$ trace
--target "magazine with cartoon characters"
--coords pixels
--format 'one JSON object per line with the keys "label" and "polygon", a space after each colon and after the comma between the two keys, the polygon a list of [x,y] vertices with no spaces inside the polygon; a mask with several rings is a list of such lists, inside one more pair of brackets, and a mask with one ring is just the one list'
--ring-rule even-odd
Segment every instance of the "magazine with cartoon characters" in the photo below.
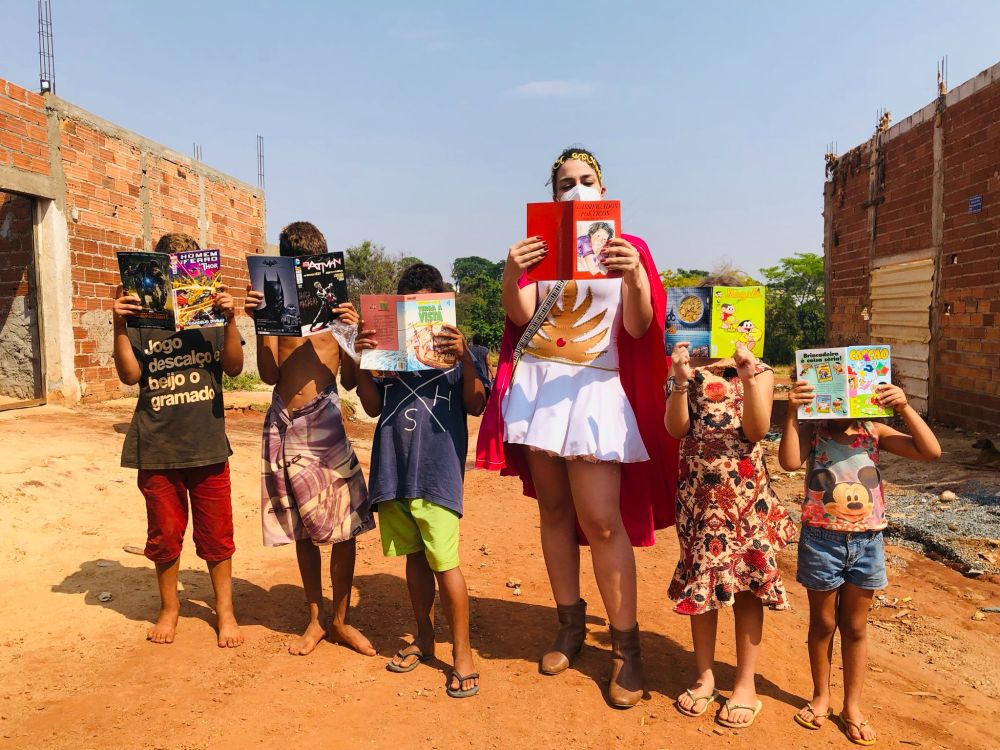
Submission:
{"label": "magazine with cartoon characters", "polygon": [[689,341],[691,357],[719,358],[731,356],[735,350],[737,341],[741,342],[759,358],[763,355],[765,320],[765,286],[748,286],[744,287],[675,287],[667,289],[667,311],[665,319],[665,346],[668,353],[677,342]]}
{"label": "magazine with cartoon characters", "polygon": [[119,269],[124,290],[138,297],[143,309],[127,319],[130,327],[178,331],[190,328],[202,328],[222,326],[226,321],[215,308],[220,283],[221,253],[217,248],[171,254],[148,252],[118,252]]}
{"label": "magazine with cartoon characters", "polygon": [[618,278],[621,272],[610,272],[601,261],[602,252],[609,241],[621,235],[621,210],[619,201],[562,201],[527,204],[527,233],[529,237],[540,236],[546,241],[549,251],[545,257],[527,271],[529,280],[584,280]]}
{"label": "magazine with cartoon characters", "polygon": [[361,356],[361,367],[368,370],[387,371],[415,371],[431,369],[447,369],[455,365],[455,356],[441,353],[436,348],[435,337],[440,334],[444,325],[456,326],[454,293],[407,295],[362,295],[360,300],[361,316],[367,328],[374,330],[379,349],[364,351]]}
{"label": "magazine with cartoon characters", "polygon": [[264,301],[255,314],[256,334],[301,337],[313,335],[330,329],[339,316],[335,307],[348,300],[345,272],[345,261],[343,252],[332,252],[320,255],[297,257],[252,255],[247,257],[251,287],[264,293]]}
{"label": "magazine with cartoon characters", "polygon": [[724,287],[712,287],[712,330],[711,357],[727,357],[732,355],[738,342],[744,344],[758,359],[763,357],[765,329],[765,286]]}
{"label": "magazine with cartoon characters", "polygon": [[345,274],[345,260],[344,253],[339,251],[315,256],[307,256],[300,259],[301,283],[298,289],[299,310],[301,319],[301,336],[308,336],[329,329],[339,317],[336,307],[348,300],[348,295]]}
{"label": "magazine with cartoon characters", "polygon": [[874,344],[865,346],[836,347],[802,350],[796,351],[796,370],[798,378],[813,385],[815,396],[812,403],[799,408],[798,419],[875,418],[892,416],[893,412],[879,405],[875,398],[877,385],[891,383],[891,348],[887,345]]}
{"label": "magazine with cartoon characters", "polygon": [[221,255],[220,251],[211,249],[176,253],[170,256],[171,264],[171,274],[177,330],[223,326],[226,322],[224,317],[215,307],[216,300],[220,283]]}

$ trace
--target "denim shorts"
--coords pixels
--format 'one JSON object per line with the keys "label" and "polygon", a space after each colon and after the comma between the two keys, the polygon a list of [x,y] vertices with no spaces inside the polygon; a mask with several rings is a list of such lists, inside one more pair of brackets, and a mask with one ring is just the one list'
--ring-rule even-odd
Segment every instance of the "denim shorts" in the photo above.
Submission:
{"label": "denim shorts", "polygon": [[797,581],[809,590],[818,591],[830,591],[840,588],[845,582],[867,591],[885,588],[888,584],[885,561],[883,531],[849,532],[835,531],[804,525],[801,531],[798,553]]}

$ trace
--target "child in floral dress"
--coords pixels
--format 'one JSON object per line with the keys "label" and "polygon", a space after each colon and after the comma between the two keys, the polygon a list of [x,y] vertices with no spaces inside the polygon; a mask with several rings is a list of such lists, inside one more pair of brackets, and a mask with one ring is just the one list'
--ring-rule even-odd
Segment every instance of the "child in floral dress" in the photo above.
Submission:
{"label": "child in floral dress", "polygon": [[688,717],[704,715],[718,694],[712,670],[719,608],[734,607],[737,650],[737,670],[733,693],[718,715],[718,722],[731,728],[748,728],[763,707],[755,692],[755,671],[763,628],[763,604],[775,609],[788,608],[787,599],[775,556],[795,536],[795,526],[771,488],[760,441],[768,431],[773,397],[773,372],[740,343],[732,359],[692,360],[686,341],[674,346],[665,425],[671,435],[682,440],[678,481],[676,526],[681,554],[668,594],[677,603],[673,611],[690,616],[698,678],[677,700],[677,708]]}

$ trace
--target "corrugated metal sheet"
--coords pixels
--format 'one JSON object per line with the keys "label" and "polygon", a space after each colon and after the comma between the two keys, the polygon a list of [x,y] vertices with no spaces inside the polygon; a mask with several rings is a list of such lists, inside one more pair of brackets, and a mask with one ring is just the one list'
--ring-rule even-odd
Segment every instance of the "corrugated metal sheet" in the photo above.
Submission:
{"label": "corrugated metal sheet", "polygon": [[933,295],[934,262],[931,258],[882,266],[874,269],[871,278],[871,337],[873,342],[890,344],[892,348],[892,364],[895,379],[906,392],[914,408],[926,414],[929,385],[929,373],[930,311]]}

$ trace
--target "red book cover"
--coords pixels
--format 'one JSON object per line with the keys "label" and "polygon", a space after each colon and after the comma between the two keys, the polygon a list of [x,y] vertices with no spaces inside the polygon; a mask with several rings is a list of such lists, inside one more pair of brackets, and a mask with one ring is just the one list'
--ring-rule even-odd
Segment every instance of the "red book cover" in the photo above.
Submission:
{"label": "red book cover", "polygon": [[550,250],[544,259],[528,270],[528,279],[532,281],[549,280],[581,280],[615,278],[620,277],[620,272],[609,272],[600,262],[601,253],[607,241],[621,235],[620,201],[565,201],[527,204],[527,236],[541,236]]}

